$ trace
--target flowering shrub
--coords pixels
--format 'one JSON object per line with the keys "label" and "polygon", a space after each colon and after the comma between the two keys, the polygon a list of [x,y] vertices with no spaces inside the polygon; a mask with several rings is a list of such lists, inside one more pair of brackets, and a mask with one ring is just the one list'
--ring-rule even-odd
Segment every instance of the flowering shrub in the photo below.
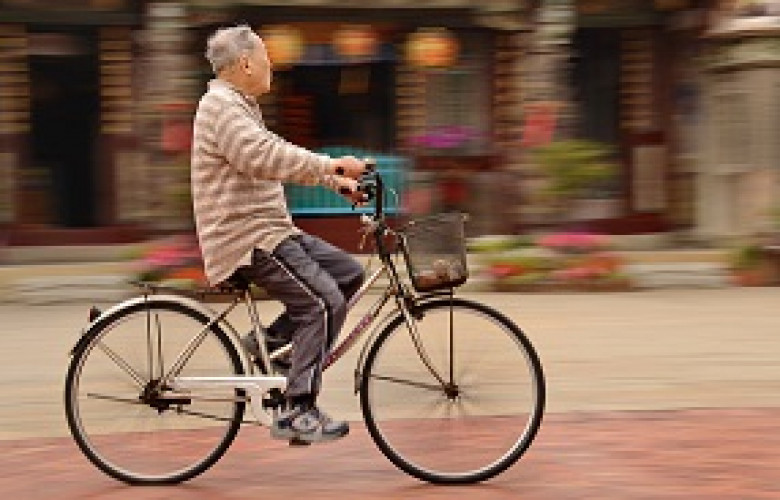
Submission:
{"label": "flowering shrub", "polygon": [[134,263],[133,281],[144,282],[162,282],[169,284],[191,287],[206,286],[206,281],[203,269],[201,253],[196,239],[191,236],[173,236],[150,244],[143,250]]}
{"label": "flowering shrub", "polygon": [[580,253],[591,252],[608,247],[609,241],[607,236],[599,234],[582,233],[559,233],[542,236],[537,240],[537,244],[541,247],[563,252]]}
{"label": "flowering shrub", "polygon": [[[481,248],[471,248],[483,254],[486,265],[485,271],[495,289],[504,290],[531,287],[571,288],[575,289],[624,288],[630,286],[630,281],[623,271],[623,258],[618,254],[609,250],[609,238],[604,235],[585,233],[555,233],[528,240],[518,239],[505,241],[501,246],[494,245],[491,249],[482,244]],[[515,246],[507,249],[507,241],[514,241]]]}

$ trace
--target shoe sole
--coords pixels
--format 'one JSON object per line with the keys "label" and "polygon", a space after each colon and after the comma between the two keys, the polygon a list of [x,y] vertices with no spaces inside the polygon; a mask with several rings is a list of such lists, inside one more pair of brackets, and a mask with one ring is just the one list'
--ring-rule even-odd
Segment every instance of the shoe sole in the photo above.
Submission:
{"label": "shoe sole", "polygon": [[270,434],[273,439],[283,440],[287,440],[293,445],[301,445],[332,441],[343,438],[349,434],[349,429],[348,427],[342,432],[331,434],[323,434],[319,432],[308,434],[276,429],[272,427]]}

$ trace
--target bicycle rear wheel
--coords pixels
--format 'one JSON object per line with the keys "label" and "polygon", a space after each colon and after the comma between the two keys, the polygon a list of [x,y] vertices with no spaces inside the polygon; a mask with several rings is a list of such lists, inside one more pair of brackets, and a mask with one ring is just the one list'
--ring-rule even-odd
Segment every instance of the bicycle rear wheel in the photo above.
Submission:
{"label": "bicycle rear wheel", "polygon": [[187,480],[205,471],[221,457],[234,439],[242,421],[245,405],[242,392],[231,388],[212,389],[196,393],[180,393],[159,382],[188,344],[202,331],[202,339],[180,372],[180,376],[226,376],[244,374],[240,357],[228,336],[216,325],[206,328],[210,320],[206,315],[175,299],[150,297],[146,300],[134,301],[98,320],[76,347],[68,371],[65,390],[65,405],[68,424],[79,447],[96,466],[112,477],[131,484],[169,484]]}
{"label": "bicycle rear wheel", "polygon": [[[461,299],[437,299],[423,304],[415,311],[419,342],[417,347],[400,314],[381,332],[369,350],[361,377],[360,398],[362,411],[369,432],[381,451],[399,468],[417,478],[434,483],[473,483],[495,476],[514,464],[529,447],[539,428],[544,410],[545,388],[541,364],[532,346],[521,330],[509,319],[487,306]],[[422,351],[441,380],[437,379],[423,360]]]}

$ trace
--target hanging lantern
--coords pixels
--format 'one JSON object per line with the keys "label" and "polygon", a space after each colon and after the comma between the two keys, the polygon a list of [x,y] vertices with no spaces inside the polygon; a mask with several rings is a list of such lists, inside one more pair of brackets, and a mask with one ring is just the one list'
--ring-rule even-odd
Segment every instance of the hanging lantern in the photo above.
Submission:
{"label": "hanging lantern", "polygon": [[361,58],[373,56],[377,49],[378,39],[376,34],[370,25],[344,25],[333,33],[333,44],[336,51],[340,56],[348,58]]}
{"label": "hanging lantern", "polygon": [[267,27],[262,30],[262,37],[271,62],[276,66],[286,66],[291,65],[300,60],[303,55],[304,49],[304,40],[298,29],[292,26],[286,25],[276,25]]}
{"label": "hanging lantern", "polygon": [[415,32],[410,35],[406,45],[406,54],[408,62],[414,66],[429,68],[442,67],[447,67],[453,65],[456,61],[458,56],[459,46],[457,39],[450,31],[444,28],[424,28]]}

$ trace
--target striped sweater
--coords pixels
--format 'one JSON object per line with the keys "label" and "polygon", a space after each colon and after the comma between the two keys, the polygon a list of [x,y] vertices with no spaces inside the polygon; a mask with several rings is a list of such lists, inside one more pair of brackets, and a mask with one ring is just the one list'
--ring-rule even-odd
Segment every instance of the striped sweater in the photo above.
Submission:
{"label": "striped sweater", "polygon": [[194,120],[191,165],[191,184],[195,221],[208,281],[213,285],[223,282],[240,266],[250,264],[252,251],[257,248],[270,252],[286,237],[300,232],[294,225],[286,203],[282,181],[309,185],[322,184],[334,188],[333,178],[328,174],[330,159],[289,143],[266,129],[257,102],[223,80],[216,79],[210,82],[207,91],[200,100]]}

